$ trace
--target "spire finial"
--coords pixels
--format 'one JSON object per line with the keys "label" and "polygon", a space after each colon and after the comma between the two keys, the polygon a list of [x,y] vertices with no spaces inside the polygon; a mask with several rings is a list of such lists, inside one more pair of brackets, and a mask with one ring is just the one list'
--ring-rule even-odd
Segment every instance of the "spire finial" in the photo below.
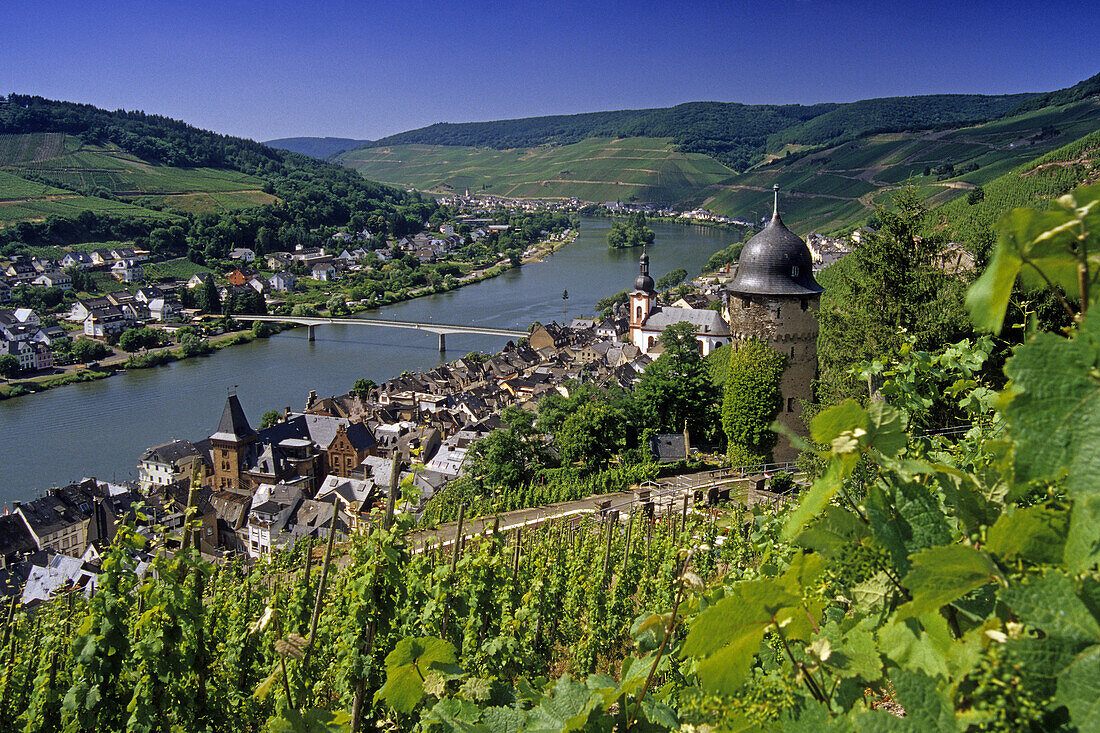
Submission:
{"label": "spire finial", "polygon": [[774,198],[773,205],[773,218],[778,218],[778,200],[779,184],[777,183],[773,185],[773,194]]}

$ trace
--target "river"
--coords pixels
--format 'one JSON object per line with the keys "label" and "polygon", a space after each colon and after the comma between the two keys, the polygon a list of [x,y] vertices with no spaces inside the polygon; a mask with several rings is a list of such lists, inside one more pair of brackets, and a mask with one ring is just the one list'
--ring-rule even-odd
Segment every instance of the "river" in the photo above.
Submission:
{"label": "river", "polygon": [[[121,374],[99,381],[72,385],[0,402],[0,501],[27,500],[47,488],[86,476],[112,481],[134,480],[139,456],[145,448],[175,438],[199,440],[216,428],[228,389],[235,389],[254,426],[267,409],[302,409],[310,389],[325,397],[346,392],[362,376],[380,382],[406,371],[425,370],[474,350],[497,351],[507,342],[506,338],[455,334],[447,336],[447,354],[440,356],[435,334],[388,328],[325,326],[316,328],[316,341],[308,342],[304,328],[287,331],[272,338],[221,350],[210,356]],[[548,321],[593,315],[596,300],[632,286],[640,250],[608,250],[605,239],[610,220],[584,218],[577,239],[540,262],[513,269],[497,277],[442,294],[423,297],[364,313],[365,317],[525,329],[534,321]],[[702,226],[652,223],[657,239],[649,251],[654,279],[682,266],[694,277],[712,254],[735,240],[734,232]]]}

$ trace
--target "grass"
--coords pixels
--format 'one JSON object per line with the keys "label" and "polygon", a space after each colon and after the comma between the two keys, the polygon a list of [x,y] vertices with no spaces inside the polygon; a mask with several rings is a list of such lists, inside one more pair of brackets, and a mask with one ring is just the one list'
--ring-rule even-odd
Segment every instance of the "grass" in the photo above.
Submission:
{"label": "grass", "polygon": [[181,257],[156,263],[144,263],[143,268],[147,278],[172,278],[186,281],[196,274],[205,272],[209,273],[214,271],[207,267],[194,263],[185,257]]}
{"label": "grass", "polygon": [[680,153],[674,150],[669,138],[629,138],[625,139],[591,138],[571,145],[509,150],[448,146],[406,145],[356,150],[342,155],[339,162],[354,168],[370,179],[428,190],[462,192],[466,189],[511,197],[558,198],[575,196],[594,201],[626,200],[635,197],[639,200],[675,202],[691,195],[698,189],[721,181],[732,175],[732,171],[705,155]]}
{"label": "grass", "polygon": [[[59,133],[0,134],[0,201],[15,201],[0,207],[0,222],[40,219],[48,215],[71,216],[86,210],[168,219],[173,215],[141,207],[146,203],[166,206],[184,213],[222,212],[239,210],[277,202],[277,198],[262,191],[264,183],[261,179],[235,171],[211,168],[184,168],[150,164],[112,145],[87,145],[80,138]],[[97,189],[103,189],[123,201],[82,196]],[[22,173],[50,181],[54,186],[29,180]]]}
{"label": "grass", "polygon": [[[953,201],[966,194],[966,187],[988,184],[1025,163],[1094,131],[1100,118],[1100,102],[1087,100],[959,129],[880,134],[813,151],[789,144],[792,155],[738,174],[705,155],[679,153],[669,138],[588,139],[572,145],[503,150],[451,146],[405,145],[355,150],[341,155],[338,161],[374,180],[436,192],[479,192],[513,198],[578,198],[594,202],[626,200],[694,206],[701,204],[717,213],[754,219],[771,211],[771,188],[777,182],[784,191],[782,206],[786,222],[800,232],[841,230],[862,222],[872,213],[872,203],[886,199],[891,191],[912,181],[934,206]],[[942,181],[923,171],[947,163],[959,168],[974,162],[979,169]]]}

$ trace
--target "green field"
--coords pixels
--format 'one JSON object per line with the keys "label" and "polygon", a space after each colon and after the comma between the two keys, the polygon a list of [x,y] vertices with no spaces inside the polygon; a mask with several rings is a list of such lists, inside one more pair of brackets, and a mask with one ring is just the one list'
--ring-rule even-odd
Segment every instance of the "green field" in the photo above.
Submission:
{"label": "green field", "polygon": [[[516,198],[577,198],[593,202],[627,200],[685,206],[702,205],[720,214],[753,218],[770,211],[772,186],[778,183],[785,192],[782,206],[788,223],[801,232],[839,230],[859,223],[871,214],[874,203],[885,201],[896,188],[912,183],[932,206],[950,202],[1024,164],[1100,128],[1100,101],[1090,99],[957,129],[871,135],[830,147],[810,150],[789,144],[792,153],[738,174],[706,155],[678,153],[670,138],[589,138],[573,144],[509,150],[437,145],[403,145],[358,149],[339,156],[338,162],[358,170],[367,178],[437,193],[480,193]],[[955,176],[924,175],[924,170],[951,164],[959,171]],[[962,173],[963,166],[978,168]]]}
{"label": "green field", "polygon": [[[0,222],[40,219],[50,215],[68,216],[87,210],[160,218],[168,216],[139,206],[144,203],[155,204],[187,213],[232,211],[277,202],[277,198],[262,191],[263,180],[236,171],[210,168],[184,168],[150,164],[112,145],[87,144],[77,137],[60,133],[0,134]],[[89,194],[103,195],[101,190],[119,198],[121,202],[84,195]],[[48,181],[54,186],[22,178],[24,174]]]}
{"label": "green field", "polygon": [[734,172],[705,155],[678,153],[669,138],[640,138],[621,139],[591,138],[570,145],[511,150],[449,146],[406,145],[362,149],[343,154],[338,161],[361,172],[366,178],[437,192],[461,193],[465,190],[514,198],[568,198],[573,196],[592,201],[629,200],[675,202],[692,196],[700,189],[724,180]]}
{"label": "green field", "polygon": [[185,257],[181,257],[156,263],[147,263],[143,267],[147,277],[152,278],[169,278],[181,280],[186,280],[198,273],[210,273],[214,271],[209,268],[192,262]]}

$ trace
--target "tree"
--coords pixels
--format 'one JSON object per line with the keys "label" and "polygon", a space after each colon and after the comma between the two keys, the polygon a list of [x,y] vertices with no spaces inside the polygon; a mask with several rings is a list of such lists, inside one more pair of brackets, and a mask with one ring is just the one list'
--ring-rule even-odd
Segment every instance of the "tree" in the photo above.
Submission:
{"label": "tree", "polygon": [[750,340],[741,344],[730,355],[727,367],[728,376],[721,412],[722,425],[728,442],[728,452],[733,465],[749,465],[768,462],[778,435],[769,428],[771,423],[782,407],[780,382],[786,362],[785,357],[758,340]]}
{"label": "tree", "polygon": [[19,372],[20,368],[19,360],[16,356],[9,354],[0,355],[0,375],[6,378],[10,378]]}
{"label": "tree", "polygon": [[274,332],[273,326],[269,323],[264,321],[254,321],[251,331],[254,338],[269,338]]}
{"label": "tree", "polygon": [[679,322],[666,328],[661,337],[665,352],[644,371],[635,394],[646,431],[658,433],[677,433],[683,431],[686,421],[689,432],[697,439],[704,440],[712,438],[716,430],[720,389],[711,382],[705,362],[699,352],[693,325]]}
{"label": "tree", "polygon": [[603,465],[622,448],[624,431],[622,418],[604,402],[588,401],[567,417],[554,437],[562,458],[569,462],[580,462],[592,469]]}
{"label": "tree", "polygon": [[820,280],[824,288],[819,316],[820,329],[819,348],[821,379],[818,388],[819,401],[827,403],[866,393],[866,387],[850,373],[854,365],[881,359],[896,352],[911,335],[917,349],[934,350],[945,344],[957,341],[972,333],[962,304],[964,284],[935,265],[936,257],[945,247],[941,236],[927,228],[925,209],[913,190],[908,188],[895,195],[890,208],[878,207],[875,216],[880,222],[879,230],[863,239],[850,256],[823,271]]}
{"label": "tree", "polygon": [[203,312],[211,314],[216,314],[221,312],[221,303],[219,294],[212,278],[207,278],[200,287],[198,297],[198,306]]}
{"label": "tree", "polygon": [[161,344],[161,334],[157,331],[150,328],[145,327],[139,328],[129,329],[122,334],[119,340],[119,346],[125,351],[129,353],[133,353],[142,349],[153,348]]}
{"label": "tree", "polygon": [[354,383],[350,392],[362,399],[368,398],[370,394],[378,385],[372,380],[365,378],[358,378]]}
{"label": "tree", "polygon": [[679,268],[658,279],[655,285],[657,291],[663,291],[671,289],[684,282],[688,274],[686,269]]}
{"label": "tree", "polygon": [[81,363],[85,363],[106,357],[111,354],[111,349],[103,343],[89,339],[83,338],[79,338],[73,345],[71,352],[74,360]]}
{"label": "tree", "polygon": [[349,313],[350,312],[344,297],[340,294],[335,294],[327,301],[326,306],[331,316],[335,316]]}
{"label": "tree", "polygon": [[538,463],[532,448],[518,436],[509,430],[496,430],[488,436],[477,441],[470,448],[469,455],[471,459],[469,475],[487,482],[491,485],[511,489],[515,489],[525,484],[530,477],[533,469]]}
{"label": "tree", "polygon": [[278,423],[284,416],[276,410],[269,410],[264,412],[261,418],[260,425],[260,429],[263,429],[271,427]]}
{"label": "tree", "polygon": [[626,248],[652,244],[655,238],[655,232],[648,227],[644,215],[640,213],[634,213],[626,221],[618,220],[613,223],[607,235],[607,239],[609,248]]}

